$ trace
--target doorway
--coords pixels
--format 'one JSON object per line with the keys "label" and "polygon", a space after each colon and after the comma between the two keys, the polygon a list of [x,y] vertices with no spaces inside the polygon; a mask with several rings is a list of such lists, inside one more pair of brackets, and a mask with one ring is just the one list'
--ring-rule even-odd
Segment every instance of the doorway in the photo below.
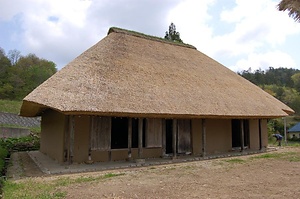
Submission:
{"label": "doorway", "polygon": [[166,119],[166,154],[172,154],[173,152],[172,134],[173,128],[173,123],[172,119]]}
{"label": "doorway", "polygon": [[232,148],[241,147],[241,138],[242,134],[241,129],[241,123],[243,120],[243,130],[244,134],[243,145],[245,147],[249,147],[250,145],[250,135],[249,124],[249,120],[245,120],[233,119],[231,123],[232,123]]}
{"label": "doorway", "polygon": [[118,118],[112,118],[111,131],[111,149],[117,149],[128,148],[128,118],[122,118],[116,117]]}

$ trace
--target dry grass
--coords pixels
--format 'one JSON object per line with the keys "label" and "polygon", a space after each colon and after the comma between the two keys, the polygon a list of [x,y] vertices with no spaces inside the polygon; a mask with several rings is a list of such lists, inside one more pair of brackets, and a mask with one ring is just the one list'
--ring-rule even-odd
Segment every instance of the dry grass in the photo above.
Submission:
{"label": "dry grass", "polygon": [[40,113],[44,108],[49,107],[67,114],[81,114],[132,117],[188,118],[269,118],[288,115],[285,113],[294,111],[261,89],[209,57],[193,48],[179,45],[162,40],[158,41],[144,35],[140,36],[135,32],[117,29],[112,29],[109,35],[83,53],[29,94],[24,100],[21,110],[21,116],[34,116]]}

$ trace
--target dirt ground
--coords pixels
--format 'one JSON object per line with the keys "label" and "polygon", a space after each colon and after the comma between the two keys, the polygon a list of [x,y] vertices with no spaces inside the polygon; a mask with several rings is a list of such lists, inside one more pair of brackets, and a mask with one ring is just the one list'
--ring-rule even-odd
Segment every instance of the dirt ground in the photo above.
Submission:
{"label": "dirt ground", "polygon": [[[65,198],[300,198],[300,148],[293,148],[283,147],[274,153],[285,154],[279,158],[252,158],[261,155],[241,156],[236,157],[174,164],[146,167],[96,172],[62,175],[65,177],[75,178],[91,176],[92,177],[102,176],[107,173],[120,174],[121,175],[104,179],[87,182],[76,183],[59,188],[59,190],[67,193]],[[26,155],[22,154],[20,158],[23,169],[21,169],[23,173],[20,178],[26,178],[30,176],[44,176],[31,178],[33,180],[51,181],[62,176],[46,176],[39,171],[35,165],[26,160]]]}

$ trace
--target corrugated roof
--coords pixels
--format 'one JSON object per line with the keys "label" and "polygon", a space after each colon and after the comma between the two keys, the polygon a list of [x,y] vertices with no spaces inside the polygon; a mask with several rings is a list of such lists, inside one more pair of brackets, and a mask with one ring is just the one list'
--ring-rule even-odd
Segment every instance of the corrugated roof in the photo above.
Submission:
{"label": "corrugated roof", "polygon": [[288,132],[300,132],[300,122],[298,123],[289,129]]}
{"label": "corrugated roof", "polygon": [[184,45],[170,42],[134,32],[112,27],[107,36],[95,45],[84,52],[24,98],[20,114],[24,116],[39,116],[44,109],[51,108],[66,114],[93,114],[119,116],[148,117],[185,117],[198,118],[202,117],[221,118],[269,118],[283,116],[294,112],[290,108],[256,86],[209,57],[189,45]]}

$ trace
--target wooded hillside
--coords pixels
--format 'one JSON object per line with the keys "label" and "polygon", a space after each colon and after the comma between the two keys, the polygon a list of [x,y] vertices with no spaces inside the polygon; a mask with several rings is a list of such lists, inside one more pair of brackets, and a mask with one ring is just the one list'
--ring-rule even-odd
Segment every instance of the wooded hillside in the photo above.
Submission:
{"label": "wooded hillside", "polygon": [[300,70],[296,69],[288,68],[276,68],[270,67],[266,71],[258,70],[252,71],[251,68],[237,73],[257,85],[267,92],[286,104],[296,111],[296,115],[300,115]]}
{"label": "wooded hillside", "polygon": [[14,50],[9,51],[7,56],[4,51],[1,47],[0,50],[0,99],[15,100],[21,100],[34,89],[43,82],[51,76],[57,71],[55,63],[42,58],[37,57],[35,54],[29,54],[25,56],[21,55],[20,51]]}

